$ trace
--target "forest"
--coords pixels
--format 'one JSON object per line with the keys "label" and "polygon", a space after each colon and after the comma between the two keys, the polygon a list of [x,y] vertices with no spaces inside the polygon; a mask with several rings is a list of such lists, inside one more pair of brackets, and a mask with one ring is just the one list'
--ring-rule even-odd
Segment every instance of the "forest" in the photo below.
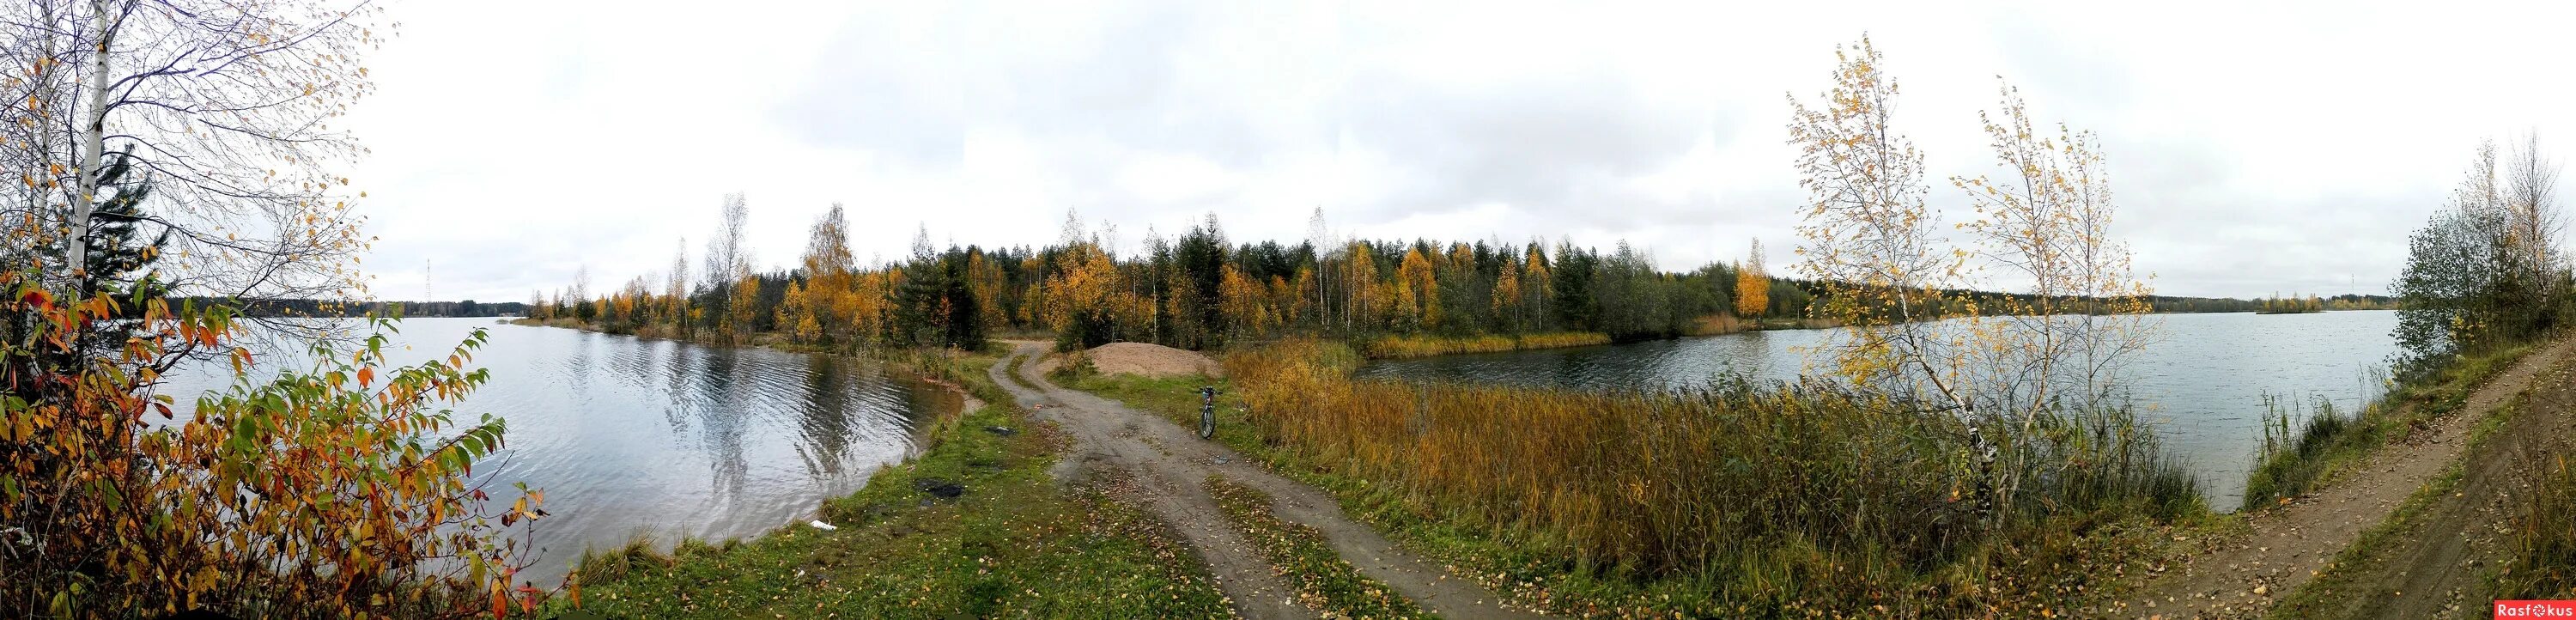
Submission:
{"label": "forest", "polygon": [[[1699,332],[1703,316],[1798,316],[1812,296],[1798,281],[1771,278],[1753,261],[1672,272],[1659,269],[1647,252],[1624,243],[1606,251],[1572,244],[1360,240],[1330,241],[1324,235],[1289,246],[1275,241],[1231,243],[1214,213],[1171,238],[1148,232],[1139,255],[1119,256],[1074,213],[1068,213],[1060,240],[1044,247],[933,247],[926,229],[917,234],[908,259],[886,265],[857,265],[848,246],[846,213],[837,205],[813,223],[808,245],[795,268],[757,273],[743,260],[739,233],[722,233],[708,244],[702,269],[693,274],[684,248],[668,272],[634,278],[614,290],[592,291],[585,275],[563,290],[531,296],[532,320],[575,320],[612,332],[739,342],[767,332],[793,343],[830,348],[940,346],[976,349],[990,334],[1054,332],[1066,348],[1134,340],[1197,350],[1292,332],[1356,337],[1447,336],[1589,332],[1629,341]],[[741,194],[727,196],[721,231],[739,231],[748,211]],[[1312,223],[1324,230],[1320,208]]]}
{"label": "forest", "polygon": [[[1086,224],[1076,210],[1067,212],[1059,239],[1045,246],[934,246],[927,228],[918,229],[906,258],[862,266],[849,246],[847,210],[836,203],[810,226],[808,244],[793,267],[755,270],[740,236],[750,211],[743,193],[725,196],[716,238],[709,240],[695,269],[683,239],[668,270],[634,277],[612,290],[594,290],[586,267],[568,287],[532,293],[527,302],[480,305],[480,312],[506,314],[618,333],[728,343],[783,343],[829,350],[926,347],[979,348],[990,335],[1052,336],[1064,350],[1127,340],[1205,351],[1239,340],[1267,341],[1288,334],[1340,337],[1363,343],[1574,334],[1594,336],[1562,342],[1630,341],[1767,328],[1823,326],[1807,318],[1823,287],[1812,280],[1774,275],[1763,265],[1758,238],[1751,257],[1679,271],[1661,268],[1647,250],[1622,242],[1606,250],[1559,242],[1334,239],[1319,207],[1310,219],[1310,236],[1294,244],[1231,241],[1214,212],[1169,238],[1149,229],[1137,254],[1116,254],[1113,223]],[[2153,312],[2266,312],[2280,301],[2155,295],[2142,298]],[[2389,296],[2346,294],[2302,300],[2321,310],[2394,308]],[[1943,292],[1951,305],[2007,308],[2023,294],[1962,290]],[[450,303],[405,306],[410,316],[466,316]]]}

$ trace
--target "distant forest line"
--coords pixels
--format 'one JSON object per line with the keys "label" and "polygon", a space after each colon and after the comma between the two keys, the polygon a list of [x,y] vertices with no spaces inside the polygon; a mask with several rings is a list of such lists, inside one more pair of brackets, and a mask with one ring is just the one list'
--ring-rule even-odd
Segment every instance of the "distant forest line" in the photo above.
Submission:
{"label": "distant forest line", "polygon": [[[1605,250],[1571,243],[1360,239],[1333,235],[1318,208],[1305,240],[1232,242],[1213,212],[1172,237],[1148,228],[1137,251],[1121,254],[1114,224],[1089,225],[1069,210],[1058,242],[1042,246],[933,245],[926,227],[914,236],[910,256],[873,265],[860,265],[848,244],[849,221],[837,204],[815,220],[799,261],[785,269],[756,270],[741,237],[751,210],[740,193],[726,196],[714,234],[694,261],[683,238],[667,270],[634,276],[612,290],[593,290],[586,266],[568,287],[534,293],[518,307],[477,305],[487,313],[523,309],[529,318],[613,332],[724,342],[780,341],[827,350],[932,346],[978,348],[989,334],[1052,335],[1067,349],[1130,340],[1197,350],[1220,347],[1230,340],[1310,333],[1352,339],[1518,337],[1579,331],[1629,341],[1772,327],[1819,325],[1812,306],[1835,287],[1804,279],[1772,276],[1758,249],[1741,261],[1708,263],[1683,272],[1660,268],[1646,251],[1622,241]],[[2166,296],[2122,300],[2071,298],[2049,306],[2059,312],[2249,312],[2293,306],[2322,310],[2392,308],[2390,296],[2348,294],[2331,297],[2248,299]],[[2029,308],[2027,295],[1948,290],[1929,316],[1974,315],[1978,308]],[[409,316],[451,316],[461,308],[406,307]]]}

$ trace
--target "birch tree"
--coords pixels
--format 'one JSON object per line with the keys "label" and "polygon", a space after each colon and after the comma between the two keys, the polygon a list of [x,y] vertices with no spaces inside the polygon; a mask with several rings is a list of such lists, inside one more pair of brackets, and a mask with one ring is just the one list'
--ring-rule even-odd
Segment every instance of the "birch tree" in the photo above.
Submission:
{"label": "birch tree", "polygon": [[138,167],[157,200],[142,217],[173,232],[165,276],[181,293],[244,297],[353,298],[364,292],[356,257],[369,246],[353,203],[363,196],[339,170],[366,152],[340,121],[354,103],[374,90],[362,57],[382,44],[381,9],[368,2],[175,0],[20,0],[0,9],[9,40],[0,49],[13,73],[0,83],[12,104],[0,129],[6,166],[16,172],[20,200],[5,207],[12,239],[42,243],[59,239],[62,257],[35,257],[53,267],[54,279],[72,279],[92,247],[95,207],[126,188],[107,183],[103,172],[120,163]]}
{"label": "birch tree", "polygon": [[1950,300],[1943,291],[1956,289],[1964,277],[1966,253],[1947,247],[1938,216],[1925,203],[1923,154],[1891,124],[1899,84],[1881,70],[1881,53],[1865,37],[1855,46],[1837,49],[1833,87],[1821,95],[1821,108],[1813,108],[1791,95],[1790,144],[1799,151],[1794,164],[1810,197],[1798,229],[1804,244],[1797,249],[1799,271],[1825,289],[1820,313],[1849,327],[1821,349],[1841,376],[1893,389],[1906,399],[1937,401],[1959,409],[1974,409],[1952,355],[1959,346],[1953,335],[1934,330],[1924,320],[1939,317]]}

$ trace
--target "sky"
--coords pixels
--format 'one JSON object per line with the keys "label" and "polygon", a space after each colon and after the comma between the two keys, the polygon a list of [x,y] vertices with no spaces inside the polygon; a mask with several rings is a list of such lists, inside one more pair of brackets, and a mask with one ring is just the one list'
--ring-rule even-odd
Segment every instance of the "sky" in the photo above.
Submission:
{"label": "sky", "polygon": [[1776,272],[1792,263],[1801,204],[1787,133],[1790,96],[1814,102],[1829,85],[1836,47],[1869,36],[1902,88],[1893,124],[1926,151],[1933,206],[1957,222],[1970,203],[1947,179],[1997,172],[1977,121],[2005,82],[2020,88],[2036,120],[2099,132],[2109,158],[2120,236],[2160,294],[2239,297],[2384,291],[2404,261],[2407,234],[2442,204],[2482,138],[2509,141],[2528,132],[2576,153],[2562,8],[2505,4],[2044,3],[1929,7],[1928,3],[888,2],[512,2],[444,0],[392,4],[397,35],[367,62],[379,89],[349,119],[372,155],[350,167],[378,242],[365,262],[378,298],[522,301],[588,270],[594,291],[668,269],[683,240],[694,267],[727,192],[748,195],[750,240],[762,269],[793,265],[813,221],[835,202],[847,208],[857,257],[903,257],[917,229],[943,244],[1040,245],[1056,239],[1070,210],[1132,251],[1151,228],[1169,236],[1214,213],[1232,241],[1301,240],[1317,207],[1337,237],[1637,244],[1669,271],[1742,258],[1759,237]]}

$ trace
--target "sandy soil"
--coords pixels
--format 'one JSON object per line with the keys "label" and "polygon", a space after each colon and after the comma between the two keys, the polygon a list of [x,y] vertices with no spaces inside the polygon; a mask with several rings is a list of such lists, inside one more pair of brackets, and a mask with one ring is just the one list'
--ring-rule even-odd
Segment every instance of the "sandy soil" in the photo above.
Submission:
{"label": "sandy soil", "polygon": [[[1322,532],[1339,555],[1367,576],[1390,585],[1427,611],[1451,618],[1517,618],[1538,616],[1504,607],[1498,597],[1480,585],[1407,553],[1369,528],[1346,517],[1329,494],[1263,470],[1232,451],[1156,416],[1083,392],[1054,387],[1033,365],[1023,367],[1018,377],[1007,376],[1008,360],[993,367],[993,378],[1025,406],[1035,407],[1040,418],[1055,422],[1074,438],[1074,445],[1056,472],[1060,480],[1081,477],[1088,471],[1118,471],[1134,482],[1139,497],[1130,498],[1178,529],[1207,564],[1241,616],[1255,619],[1316,617],[1318,613],[1296,604],[1294,590],[1243,536],[1232,528],[1204,486],[1206,477],[1213,472],[1271,495],[1277,517],[1313,527]],[[1039,343],[1018,343],[1013,358],[1029,358],[1045,350]],[[1185,367],[1180,363],[1165,356],[1166,368]]]}
{"label": "sandy soil", "polygon": [[[2141,594],[2116,604],[2106,616],[2147,618],[2217,618],[2260,617],[2284,596],[2311,580],[2361,533],[2387,519],[2403,501],[2465,455],[2473,425],[2531,385],[2576,350],[2576,339],[2562,339],[2530,354],[2471,394],[2465,405],[2404,443],[2385,447],[2321,491],[2246,517],[2252,534],[2231,540],[2206,541],[2204,550],[2142,583]],[[2481,489],[2480,478],[2502,478],[2508,473],[2503,458],[2483,458],[2473,462],[2460,494],[2429,511],[2437,526],[2416,528],[2421,539],[2398,542],[2404,558],[2380,577],[2365,577],[2364,583],[2385,582],[2387,592],[2416,591],[2415,601],[2393,595],[2391,604],[2363,604],[2361,614],[2379,617],[2425,617],[2439,607],[2442,584],[2448,584],[2455,599],[2457,587],[2476,577],[2478,569],[2461,566],[2466,541],[2494,531],[2502,515],[2481,515],[2465,491]]]}
{"label": "sandy soil", "polygon": [[1091,349],[1087,354],[1095,370],[1104,374],[1131,374],[1158,378],[1163,377],[1197,375],[1224,377],[1224,370],[1219,363],[1202,354],[1196,352],[1147,343],[1120,342],[1107,344]]}

